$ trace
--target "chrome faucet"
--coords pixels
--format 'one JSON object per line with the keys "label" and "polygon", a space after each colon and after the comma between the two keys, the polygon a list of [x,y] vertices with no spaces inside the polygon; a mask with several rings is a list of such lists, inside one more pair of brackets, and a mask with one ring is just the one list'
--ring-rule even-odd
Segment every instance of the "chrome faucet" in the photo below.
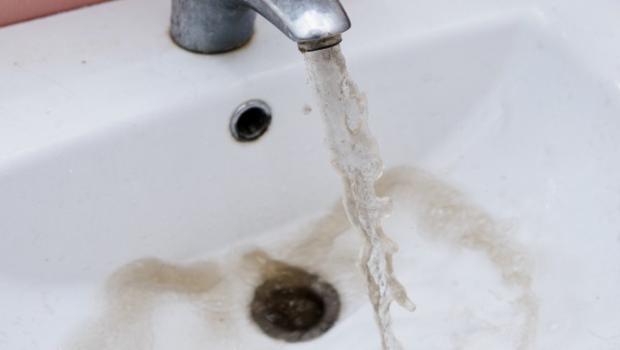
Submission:
{"label": "chrome faucet", "polygon": [[242,46],[252,38],[255,15],[259,13],[295,42],[301,51],[314,51],[338,44],[341,40],[341,34],[350,28],[350,21],[339,0],[172,0],[171,36],[178,45],[188,50],[201,53],[218,53],[233,50]]}

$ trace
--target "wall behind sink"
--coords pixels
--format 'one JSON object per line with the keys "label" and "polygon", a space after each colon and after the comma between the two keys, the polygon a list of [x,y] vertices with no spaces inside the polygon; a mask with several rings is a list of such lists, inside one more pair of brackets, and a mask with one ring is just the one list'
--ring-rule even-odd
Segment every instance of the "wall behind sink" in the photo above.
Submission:
{"label": "wall behind sink", "polygon": [[107,0],[0,0],[0,26],[4,26],[10,24],[56,13],[80,7],[105,1]]}

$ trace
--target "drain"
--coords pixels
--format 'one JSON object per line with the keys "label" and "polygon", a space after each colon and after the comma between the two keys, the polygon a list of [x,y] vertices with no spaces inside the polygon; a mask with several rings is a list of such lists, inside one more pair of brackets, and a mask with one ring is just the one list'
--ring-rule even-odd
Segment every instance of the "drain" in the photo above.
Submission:
{"label": "drain", "polygon": [[262,331],[271,337],[289,342],[299,342],[311,340],[324,334],[334,325],[338,317],[340,309],[340,302],[338,293],[334,287],[317,276],[297,268],[287,266],[282,268],[264,281],[260,286],[256,288],[253,300],[250,305],[252,318]]}
{"label": "drain", "polygon": [[230,123],[230,130],[233,137],[237,140],[243,142],[247,142],[256,140],[262,136],[267,130],[271,122],[271,109],[264,101],[258,100],[250,100],[240,105],[233,114]]}

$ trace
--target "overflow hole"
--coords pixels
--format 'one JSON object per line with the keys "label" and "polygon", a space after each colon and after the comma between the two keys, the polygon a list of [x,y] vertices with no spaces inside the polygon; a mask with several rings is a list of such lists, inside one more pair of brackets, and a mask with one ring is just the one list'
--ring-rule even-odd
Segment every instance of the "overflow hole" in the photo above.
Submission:
{"label": "overflow hole", "polygon": [[250,100],[240,105],[233,114],[230,124],[230,130],[233,137],[240,142],[247,142],[254,141],[261,137],[268,129],[272,118],[270,107],[263,101],[259,100]]}

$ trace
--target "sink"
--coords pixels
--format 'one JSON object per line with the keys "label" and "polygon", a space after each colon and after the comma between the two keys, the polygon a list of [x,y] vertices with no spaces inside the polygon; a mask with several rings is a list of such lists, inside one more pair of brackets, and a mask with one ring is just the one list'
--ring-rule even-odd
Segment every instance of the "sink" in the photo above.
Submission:
{"label": "sink", "polygon": [[[0,173],[0,349],[233,349],[378,349],[379,339],[355,262],[360,239],[348,227],[339,208],[340,182],[329,163],[319,112],[294,45],[264,22],[257,22],[257,35],[247,47],[227,55],[201,56],[180,50],[165,36],[169,1],[132,0],[107,4],[0,29],[0,75]],[[620,71],[612,62],[620,50],[610,48],[620,29],[598,37],[592,28],[614,27],[602,5],[600,17],[572,1],[509,2],[501,7],[488,1],[475,1],[470,8],[449,7],[449,2],[393,2],[378,17],[373,1],[345,1],[355,28],[344,37],[343,48],[355,79],[368,96],[371,128],[379,142],[387,169],[379,191],[394,198],[394,212],[384,225],[401,247],[394,266],[418,308],[413,314],[393,306],[395,331],[407,349],[620,349],[620,197]],[[342,299],[342,314],[332,330],[313,342],[289,344],[269,339],[249,321],[247,307],[257,276],[250,256],[258,250],[322,275],[336,286]],[[265,135],[255,142],[239,143],[231,137],[227,126],[235,107],[250,99],[261,99],[271,106],[274,120]],[[386,23],[405,16],[415,5],[421,9],[408,31],[402,22],[390,28]],[[571,20],[582,17],[592,26],[588,35],[575,35]],[[123,299],[114,290],[118,283],[147,292]],[[176,273],[206,284],[182,289]],[[320,238],[331,232],[340,233],[326,242]],[[138,275],[147,279],[143,285],[130,279]],[[153,6],[152,14],[143,15],[143,6]],[[523,294],[532,303],[523,309]],[[600,55],[603,46],[609,48],[608,56]]]}

